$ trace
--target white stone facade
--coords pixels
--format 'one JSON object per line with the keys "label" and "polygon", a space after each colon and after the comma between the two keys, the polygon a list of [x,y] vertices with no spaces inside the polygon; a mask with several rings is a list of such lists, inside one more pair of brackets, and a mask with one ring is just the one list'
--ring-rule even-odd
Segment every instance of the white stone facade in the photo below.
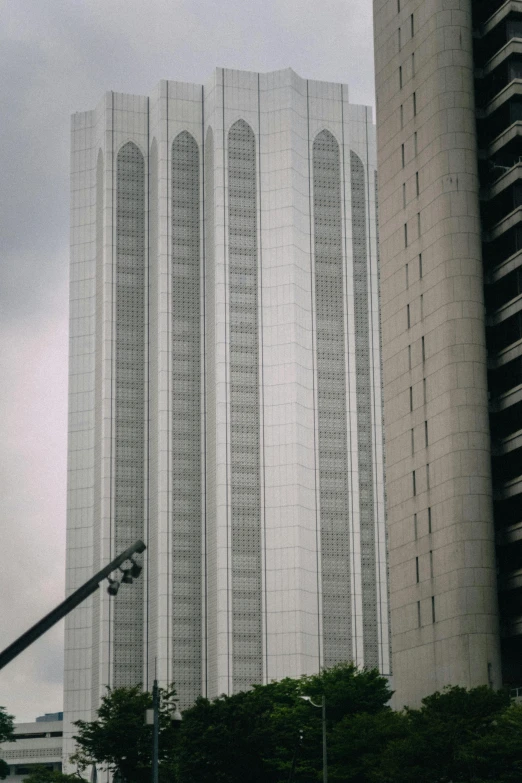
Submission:
{"label": "white stone facade", "polygon": [[15,724],[14,731],[15,741],[3,743],[0,748],[0,756],[9,766],[8,779],[10,783],[20,783],[37,769],[43,767],[53,771],[60,772],[62,768],[63,720],[45,720],[41,718],[34,722]]}
{"label": "white stone facade", "polygon": [[282,677],[317,672],[320,666],[349,659],[390,672],[387,591],[376,215],[375,141],[370,109],[349,104],[347,86],[303,80],[290,70],[264,74],[217,69],[207,86],[162,81],[150,98],[109,92],[95,110],[74,115],[72,123],[72,224],[67,588],[70,592],[125,545],[140,537],[147,542],[142,578],[123,586],[114,600],[102,590],[68,617],[66,628],[65,687],[66,754],[71,751],[71,721],[90,718],[106,685],[137,684],[150,687],[156,671],[161,684],[174,681],[185,705],[201,692],[211,697]]}

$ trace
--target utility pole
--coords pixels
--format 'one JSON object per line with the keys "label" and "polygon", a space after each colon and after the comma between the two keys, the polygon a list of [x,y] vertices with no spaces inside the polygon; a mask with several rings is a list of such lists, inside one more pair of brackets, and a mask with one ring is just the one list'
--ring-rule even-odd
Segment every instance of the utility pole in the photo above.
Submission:
{"label": "utility pole", "polygon": [[139,539],[138,541],[118,556],[75,591],[71,595],[0,653],[0,670],[4,667],[59,621],[67,615],[88,597],[97,590],[101,581],[107,578],[109,582],[108,593],[115,596],[120,585],[120,581],[110,579],[110,574],[120,568],[123,563],[128,560],[132,563],[132,567],[127,569],[121,569],[123,576],[122,583],[130,583],[141,574],[142,567],[133,560],[133,555],[145,551],[146,545]]}
{"label": "utility pole", "polygon": [[152,694],[153,708],[153,747],[152,770],[152,783],[159,783],[159,691],[157,679],[154,679]]}
{"label": "utility pole", "polygon": [[323,693],[321,702],[322,712],[322,733],[323,755],[323,783],[328,783],[328,774],[327,751],[327,745],[326,722],[326,699]]}

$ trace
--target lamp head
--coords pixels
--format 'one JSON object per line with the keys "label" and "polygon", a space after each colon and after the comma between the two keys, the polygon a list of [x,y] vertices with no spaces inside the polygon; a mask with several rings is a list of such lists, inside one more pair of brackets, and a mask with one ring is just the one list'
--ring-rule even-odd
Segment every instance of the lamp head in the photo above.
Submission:
{"label": "lamp head", "polygon": [[134,578],[138,578],[140,575],[142,570],[142,566],[140,565],[131,557],[132,558],[129,558],[132,564],[132,566],[130,570],[131,576]]}
{"label": "lamp head", "polygon": [[109,577],[107,577],[109,584],[107,588],[107,590],[108,594],[112,596],[116,596],[118,592],[120,586],[120,582],[118,580],[114,580]]}
{"label": "lamp head", "polygon": [[131,569],[120,569],[122,573],[121,583],[126,584],[132,584],[133,580],[133,578],[131,574]]}

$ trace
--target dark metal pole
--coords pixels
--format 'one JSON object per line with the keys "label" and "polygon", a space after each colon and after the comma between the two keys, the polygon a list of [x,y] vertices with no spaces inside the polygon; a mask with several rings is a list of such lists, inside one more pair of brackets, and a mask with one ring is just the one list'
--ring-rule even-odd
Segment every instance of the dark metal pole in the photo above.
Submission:
{"label": "dark metal pole", "polygon": [[297,759],[300,748],[302,744],[303,736],[303,731],[299,729],[299,734],[297,742],[294,751],[290,773],[289,780],[288,778],[288,783],[293,783],[295,778],[295,772]]}
{"label": "dark metal pole", "polygon": [[0,670],[47,631],[68,614],[89,596],[98,589],[99,583],[109,575],[134,554],[143,552],[146,548],[145,544],[140,540],[127,549],[91,578],[48,614],[17,639],[0,654]]}
{"label": "dark metal pole", "polygon": [[152,783],[159,783],[159,692],[157,679],[154,679],[152,694],[153,702],[153,747],[152,770]]}
{"label": "dark metal pole", "polygon": [[328,775],[327,752],[327,746],[326,723],[326,701],[324,693],[322,699],[322,731],[323,753],[323,783],[328,783]]}

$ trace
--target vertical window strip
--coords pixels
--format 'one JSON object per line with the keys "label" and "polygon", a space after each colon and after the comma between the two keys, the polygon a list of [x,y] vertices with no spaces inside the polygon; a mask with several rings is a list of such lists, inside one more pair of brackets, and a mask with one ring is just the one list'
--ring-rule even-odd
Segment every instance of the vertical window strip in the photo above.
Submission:
{"label": "vertical window strip", "polygon": [[231,128],[228,135],[229,221],[230,392],[231,524],[232,552],[232,606],[233,688],[235,692],[247,689],[254,683],[260,683],[263,677],[262,646],[262,617],[260,445],[259,341],[258,316],[258,281],[257,213],[256,174],[256,145],[254,133],[245,121],[239,120]]}
{"label": "vertical window strip", "polygon": [[313,143],[313,185],[317,378],[318,431],[322,593],[323,664],[326,668],[352,657],[352,645],[350,575],[350,547],[347,450],[348,436],[346,410],[346,367],[345,344],[340,151],[339,146],[332,134],[325,130],[318,134]]}
{"label": "vertical window strip", "polygon": [[378,666],[377,589],[375,525],[375,516],[373,488],[373,447],[371,409],[372,401],[369,314],[369,289],[367,235],[366,190],[364,166],[359,157],[351,150],[352,239],[353,247],[354,307],[356,358],[356,386],[358,437],[360,513],[363,622],[364,665],[370,667]]}
{"label": "vertical window strip", "polygon": [[[145,459],[144,440],[145,406],[145,160],[135,143],[129,142],[120,149],[117,158],[116,229],[116,275],[115,408],[114,544],[117,553],[144,537],[144,491]],[[114,604],[113,661],[114,687],[133,686],[143,681],[143,619],[144,579],[138,579],[131,590],[121,590]]]}
{"label": "vertical window strip", "polygon": [[172,675],[183,704],[190,706],[201,692],[202,626],[202,598],[201,414],[200,259],[199,152],[196,140],[185,130],[177,136],[172,145],[171,165],[172,185],[172,479]]}
{"label": "vertical window strip", "polygon": [[208,691],[215,694],[218,690],[217,653],[217,545],[216,476],[216,383],[215,360],[216,337],[215,298],[215,234],[214,165],[214,138],[213,131],[210,126],[206,131],[204,156],[205,162],[205,288],[206,304],[205,308],[206,350],[206,414],[207,418],[206,453],[207,539],[206,543],[207,559],[207,616],[208,620],[207,635]]}

